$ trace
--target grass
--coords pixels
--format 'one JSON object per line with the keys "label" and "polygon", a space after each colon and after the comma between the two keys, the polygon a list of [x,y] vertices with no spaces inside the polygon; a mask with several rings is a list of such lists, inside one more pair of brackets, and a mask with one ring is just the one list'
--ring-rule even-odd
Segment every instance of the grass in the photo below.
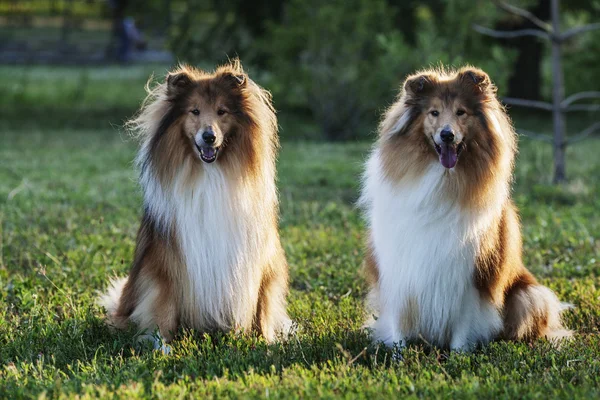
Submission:
{"label": "grass", "polygon": [[475,398],[579,398],[600,396],[600,176],[600,141],[585,142],[568,150],[570,184],[559,188],[550,186],[551,156],[548,145],[522,140],[513,193],[523,218],[524,258],[530,269],[565,300],[577,306],[566,314],[566,324],[577,331],[575,339],[558,350],[543,340],[531,344],[495,342],[470,354],[449,353],[416,341],[407,349],[404,361],[395,361],[388,350],[370,342],[360,328],[364,320],[363,299],[366,287],[359,274],[365,228],[354,205],[357,196],[360,172],[370,144],[366,142],[339,144],[284,141],[278,166],[281,201],[281,235],[291,269],[290,315],[302,328],[296,337],[284,344],[267,345],[259,338],[220,334],[205,336],[185,331],[169,356],[136,346],[133,332],[111,333],[103,323],[103,311],[93,304],[98,291],[104,288],[109,276],[125,274],[131,261],[141,209],[141,198],[132,164],[136,145],[100,118],[89,122],[105,128],[70,127],[61,130],[37,121],[9,121],[0,126],[0,338],[0,398],[162,398],[191,397],[310,398],[450,397]]}
{"label": "grass", "polygon": [[0,99],[0,117],[4,128],[27,129],[38,129],[42,120],[45,129],[85,129],[102,127],[105,129],[110,128],[110,124],[121,125],[124,120],[135,112],[145,95],[144,86],[149,76],[154,73],[159,77],[165,77],[167,66],[133,66],[126,68],[114,66],[87,68],[32,66],[24,67],[0,66],[0,89],[4,94]]}

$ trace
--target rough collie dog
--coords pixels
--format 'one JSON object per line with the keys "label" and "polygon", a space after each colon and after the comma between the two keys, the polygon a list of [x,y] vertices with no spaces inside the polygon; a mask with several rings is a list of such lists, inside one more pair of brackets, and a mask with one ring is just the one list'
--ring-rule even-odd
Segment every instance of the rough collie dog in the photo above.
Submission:
{"label": "rough collie dog", "polygon": [[137,158],[145,208],[138,234],[133,264],[127,278],[114,281],[99,303],[107,309],[109,323],[121,329],[132,322],[145,332],[157,332],[167,341],[171,340],[179,325],[203,332],[239,330],[257,330],[269,342],[288,329],[290,323],[286,311],[286,296],[288,288],[288,269],[278,233],[278,201],[275,180],[275,160],[278,147],[277,122],[269,93],[250,80],[237,60],[210,73],[185,66],[169,73],[165,82],[150,90],[139,114],[130,124],[142,141]]}
{"label": "rough collie dog", "polygon": [[419,337],[436,346],[466,351],[496,338],[527,340],[543,337],[553,339],[568,336],[572,333],[562,327],[560,313],[568,306],[560,302],[552,291],[538,283],[535,278],[523,265],[519,218],[510,196],[510,186],[516,146],[516,135],[510,120],[496,97],[496,89],[484,72],[474,68],[464,68],[458,71],[430,70],[408,77],[396,103],[387,110],[379,130],[379,138],[367,163],[361,200],[370,229],[366,261],[366,273],[371,287],[369,302],[375,318],[371,325],[374,337],[388,345],[404,346],[407,339]]}

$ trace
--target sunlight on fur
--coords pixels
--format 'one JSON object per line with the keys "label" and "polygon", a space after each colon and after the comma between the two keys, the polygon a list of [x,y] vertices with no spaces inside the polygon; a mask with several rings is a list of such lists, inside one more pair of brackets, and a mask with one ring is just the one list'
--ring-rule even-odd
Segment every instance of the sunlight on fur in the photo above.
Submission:
{"label": "sunlight on fur", "polygon": [[278,202],[275,181],[275,161],[278,149],[277,122],[269,93],[252,81],[244,71],[239,62],[235,60],[211,73],[183,65],[168,74],[166,81],[150,88],[139,115],[127,124],[141,143],[136,161],[144,197],[144,212],[138,234],[134,259],[128,278],[115,280],[100,301],[107,311],[110,324],[122,329],[131,322],[141,330],[157,330],[166,341],[171,340],[181,325],[201,332],[222,331],[256,331],[270,341],[287,332],[291,324],[286,312],[286,297],[288,289],[288,269],[278,233]]}
{"label": "sunlight on fur", "polygon": [[561,303],[553,292],[539,283],[523,264],[519,217],[510,195],[513,165],[516,152],[516,135],[509,118],[496,96],[496,89],[485,72],[471,66],[456,71],[442,68],[422,71],[407,78],[396,101],[386,112],[380,125],[378,140],[366,165],[360,202],[369,226],[366,263],[366,273],[371,289],[368,299],[369,315],[375,316],[369,323],[375,339],[390,345],[405,345],[407,340],[421,337],[432,344],[457,350],[468,350],[495,339],[530,340],[541,337],[558,339],[571,336],[571,332],[563,327],[560,314],[568,305]]}

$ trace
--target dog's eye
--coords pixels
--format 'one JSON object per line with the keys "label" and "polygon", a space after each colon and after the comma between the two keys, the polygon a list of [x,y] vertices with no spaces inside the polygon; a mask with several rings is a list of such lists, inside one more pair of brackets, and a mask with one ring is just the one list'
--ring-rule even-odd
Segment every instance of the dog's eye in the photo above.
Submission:
{"label": "dog's eye", "polygon": [[227,111],[223,109],[219,109],[217,112],[218,115],[221,116],[225,115],[227,112]]}
{"label": "dog's eye", "polygon": [[200,112],[198,109],[194,109],[190,112],[193,114],[197,116],[201,113]]}
{"label": "dog's eye", "polygon": [[456,111],[456,115],[459,116],[461,116],[465,114],[466,112],[464,110],[460,109]]}
{"label": "dog's eye", "polygon": [[437,110],[433,110],[429,112],[431,113],[430,114],[435,117],[439,116],[439,112]]}

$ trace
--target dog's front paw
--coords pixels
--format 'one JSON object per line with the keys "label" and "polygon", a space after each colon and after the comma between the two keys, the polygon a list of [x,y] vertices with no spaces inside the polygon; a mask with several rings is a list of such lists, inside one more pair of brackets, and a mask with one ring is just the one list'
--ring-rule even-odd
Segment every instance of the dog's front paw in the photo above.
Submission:
{"label": "dog's front paw", "polygon": [[157,331],[153,333],[148,333],[142,334],[137,337],[137,342],[140,344],[146,343],[150,343],[155,351],[161,351],[165,355],[169,355],[172,351],[172,347],[166,343],[166,341],[162,335]]}
{"label": "dog's front paw", "polygon": [[156,340],[154,343],[154,350],[163,352],[163,355],[170,355],[172,350],[172,347],[161,340]]}
{"label": "dog's front paw", "polygon": [[399,363],[404,361],[404,355],[403,355],[405,347],[394,346],[392,349],[392,354],[391,358],[392,362],[394,362]]}

